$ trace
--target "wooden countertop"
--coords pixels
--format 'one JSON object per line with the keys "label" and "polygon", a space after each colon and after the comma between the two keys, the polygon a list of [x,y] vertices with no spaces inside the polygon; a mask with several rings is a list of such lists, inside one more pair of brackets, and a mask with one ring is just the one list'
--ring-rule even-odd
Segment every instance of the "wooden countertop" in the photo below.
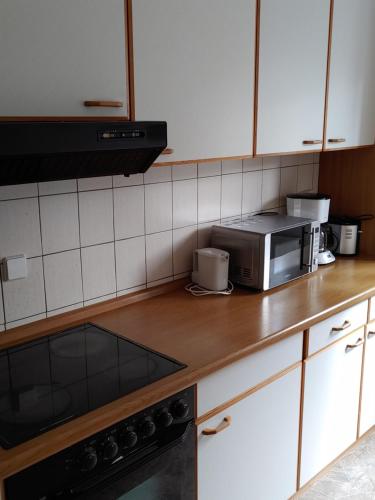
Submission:
{"label": "wooden countertop", "polygon": [[[177,290],[114,310],[90,317],[90,321],[172,357],[186,364],[187,368],[61,426],[10,450],[0,449],[0,480],[66,447],[195,383],[208,374],[244,356],[291,334],[308,328],[314,323],[355,303],[375,295],[375,260],[365,259],[342,259],[324,268],[320,268],[318,272],[266,293],[258,293],[239,288],[230,296],[216,296],[194,297],[185,292],[182,286]],[[28,336],[32,338],[50,333],[57,320],[50,319],[8,331],[0,335],[0,349],[21,341]],[[73,312],[60,317],[60,328],[83,322],[80,314]]]}

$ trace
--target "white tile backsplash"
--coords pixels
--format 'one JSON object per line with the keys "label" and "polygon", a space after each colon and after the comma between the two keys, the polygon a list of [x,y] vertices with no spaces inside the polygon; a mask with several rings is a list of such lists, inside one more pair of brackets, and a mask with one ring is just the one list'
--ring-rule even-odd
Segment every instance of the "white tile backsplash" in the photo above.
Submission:
{"label": "white tile backsplash", "polygon": [[44,287],[43,266],[41,256],[27,260],[28,274],[27,278],[3,282],[4,306],[5,320],[7,323],[45,312],[46,309]]}
{"label": "white tile backsplash", "polygon": [[[193,248],[209,246],[211,227],[222,220],[262,210],[284,211],[285,195],[293,190],[318,190],[319,154],[307,154],[284,157],[270,157],[151,168],[146,174],[60,181],[0,188],[0,258],[23,253],[27,255],[30,275],[26,279],[3,283],[0,287],[0,330],[16,326],[122,295],[171,281],[188,275],[192,266]],[[2,311],[3,299],[6,306],[4,318]],[[42,240],[45,249],[42,263]]]}
{"label": "white tile backsplash", "polygon": [[0,202],[0,259],[14,255],[24,253],[28,257],[41,256],[41,247],[40,224],[38,198],[27,198],[24,199]]}
{"label": "white tile backsplash", "polygon": [[143,235],[145,232],[145,189],[144,185],[139,186],[125,187],[124,188],[114,189],[114,217],[115,239],[118,240]]}
{"label": "white tile backsplash", "polygon": [[44,196],[40,198],[40,210],[42,237],[43,254],[48,254],[80,247],[79,236],[78,207],[77,193],[64,194],[49,196]]}
{"label": "white tile backsplash", "polygon": [[105,244],[88,247],[81,249],[82,268],[83,290],[84,301],[112,293],[116,292],[115,260],[114,247],[114,242]]}
{"label": "white tile backsplash", "polygon": [[145,186],[145,210],[146,232],[148,234],[164,231],[172,228],[172,182],[164,182],[166,183],[150,184]]}
{"label": "white tile backsplash", "polygon": [[63,252],[49,255],[43,257],[44,261],[45,286],[47,302],[47,311],[58,309],[83,301],[82,288],[81,260],[80,249]]}
{"label": "white tile backsplash", "polygon": [[86,246],[113,241],[114,240],[113,217],[113,189],[103,190],[80,192],[79,198],[80,241],[82,246]]}
{"label": "white tile backsplash", "polygon": [[183,180],[173,183],[173,227],[177,228],[190,225],[197,224],[197,179],[192,179],[188,180]]}

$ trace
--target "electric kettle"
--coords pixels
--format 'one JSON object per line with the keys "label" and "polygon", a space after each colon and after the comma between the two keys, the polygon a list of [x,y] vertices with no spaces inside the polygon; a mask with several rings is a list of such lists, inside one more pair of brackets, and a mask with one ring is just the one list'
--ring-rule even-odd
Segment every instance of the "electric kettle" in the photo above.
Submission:
{"label": "electric kettle", "polygon": [[203,248],[194,251],[192,281],[198,285],[208,290],[219,291],[226,290],[228,286],[229,253],[223,250],[212,248]]}

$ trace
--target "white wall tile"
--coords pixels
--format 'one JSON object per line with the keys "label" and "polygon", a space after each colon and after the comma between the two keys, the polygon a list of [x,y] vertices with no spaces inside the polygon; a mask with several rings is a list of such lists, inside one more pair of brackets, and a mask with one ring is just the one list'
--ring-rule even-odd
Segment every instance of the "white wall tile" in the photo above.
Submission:
{"label": "white wall tile", "polygon": [[167,230],[172,228],[172,182],[168,182],[164,183],[145,185],[145,210],[146,232],[148,234]]}
{"label": "white wall tile", "polygon": [[252,158],[244,159],[243,162],[243,172],[246,172],[258,170],[262,170],[262,159],[261,157],[259,158]]}
{"label": "white wall tile", "polygon": [[115,264],[114,253],[114,242],[100,245],[82,248],[81,252],[82,264],[83,290],[84,298],[85,301],[98,297],[116,292]]}
{"label": "white wall tile", "polygon": [[27,257],[41,256],[41,243],[38,198],[24,199],[0,202],[0,259],[9,256],[25,253]]}
{"label": "white wall tile", "polygon": [[175,182],[173,184],[173,227],[177,228],[190,225],[197,224],[197,179],[191,179]]}
{"label": "white wall tile", "polygon": [[113,220],[113,189],[108,190],[104,190],[81,192],[79,194],[79,206],[80,236],[81,246],[87,246],[106,242],[113,241],[114,237]]}
{"label": "white wall tile", "polygon": [[39,196],[58,194],[72,193],[77,191],[77,179],[70,179],[68,180],[55,181],[43,182],[38,184],[39,190]]}
{"label": "white wall tile", "polygon": [[15,321],[23,318],[42,313],[46,310],[44,286],[42,260],[41,256],[27,260],[28,274],[27,278],[3,282],[4,305],[5,321],[8,322]]}
{"label": "white wall tile", "polygon": [[314,167],[313,163],[309,165],[299,165],[298,168],[298,175],[297,190],[298,192],[309,191],[313,189]]}
{"label": "white wall tile", "polygon": [[180,165],[174,166],[172,168],[172,180],[181,180],[195,178],[197,177],[197,164],[182,164],[184,165]]}
{"label": "white wall tile", "polygon": [[142,185],[144,182],[144,177],[142,173],[138,174],[134,174],[127,177],[123,175],[119,175],[113,176],[113,186],[114,188],[119,187],[131,186],[136,185]]}
{"label": "white wall tile", "polygon": [[165,231],[167,232],[158,233],[146,236],[146,258],[147,282],[159,280],[173,275],[172,254],[172,231]]}
{"label": "white wall tile", "polygon": [[142,184],[141,186],[126,187],[117,189],[114,189],[114,213],[115,235],[115,239],[121,239],[133,237],[145,234],[145,188]]}
{"label": "white wall tile", "polygon": [[287,155],[281,156],[281,165],[282,167],[286,166],[290,166],[306,164],[313,163],[314,161],[314,153],[307,153],[309,154],[305,154]]}
{"label": "white wall tile", "polygon": [[313,153],[313,161],[315,164],[319,164],[320,162],[320,153]]}
{"label": "white wall tile", "polygon": [[171,167],[169,166],[165,166],[163,167],[152,167],[147,170],[144,174],[144,183],[146,184],[164,182],[171,181],[172,179]]}
{"label": "white wall tile", "polygon": [[213,176],[221,175],[221,162],[219,161],[217,162],[211,162],[198,164],[198,177],[202,177]]}
{"label": "white wall tile", "polygon": [[272,169],[263,171],[262,190],[262,210],[265,210],[277,207],[279,206],[280,177],[280,169]]}
{"label": "white wall tile", "polygon": [[148,281],[147,286],[147,288],[151,288],[157,286],[168,283],[174,280],[175,277],[174,276],[170,276],[168,277],[153,281]]}
{"label": "white wall tile", "polygon": [[78,179],[78,191],[84,191],[101,189],[105,189],[112,188],[112,176],[105,176],[101,177],[84,178]]}
{"label": "white wall tile", "polygon": [[143,236],[115,242],[116,264],[117,289],[121,290],[142,285],[146,283],[146,269],[145,246],[145,237]]}
{"label": "white wall tile", "polygon": [[242,172],[237,174],[232,174],[222,176],[222,184],[221,207],[221,218],[230,217],[238,215],[241,215],[242,193]]}
{"label": "white wall tile", "polygon": [[197,247],[197,225],[192,227],[187,227],[173,230],[173,273],[176,275],[191,271],[193,266],[193,252]]}
{"label": "white wall tile", "polygon": [[7,330],[35,322],[46,318],[46,312],[24,318],[16,321],[10,322],[6,324],[6,330]]}
{"label": "white wall tile", "polygon": [[314,164],[313,175],[313,190],[314,192],[318,192],[319,190],[319,164]]}
{"label": "white wall tile", "polygon": [[254,171],[252,172],[247,172],[243,174],[243,183],[242,206],[242,214],[248,214],[257,211],[261,209],[262,199],[261,200],[262,190],[262,171]]}
{"label": "white wall tile", "polygon": [[67,250],[79,247],[79,236],[78,207],[77,194],[67,194],[48,196],[40,198],[40,208],[42,237],[43,253],[45,254]]}
{"label": "white wall tile", "polygon": [[82,302],[83,298],[82,293],[82,279],[81,268],[80,249],[44,256],[44,266],[47,308],[48,311],[65,307],[77,303]]}
{"label": "white wall tile", "polygon": [[[2,285],[0,281],[0,323],[0,324],[4,324],[5,320],[4,316],[3,303],[3,298]],[[0,279],[1,281],[1,271],[0,273]],[[1,270],[1,265],[0,267],[0,272]]]}
{"label": "white wall tile", "polygon": [[120,297],[132,293],[144,290],[146,289],[146,284],[130,288],[125,290],[121,290],[117,291],[117,297]]}
{"label": "white wall tile", "polygon": [[270,156],[268,157],[263,157],[262,161],[262,165],[263,169],[272,169],[280,167],[281,162],[279,156]]}
{"label": "white wall tile", "polygon": [[218,221],[214,221],[207,223],[199,224],[198,227],[198,235],[197,248],[205,248],[210,246],[210,239],[212,230],[212,226],[217,225],[215,224],[220,224],[220,220],[216,220]]}
{"label": "white wall tile", "polygon": [[112,293],[110,294],[104,295],[96,298],[85,301],[84,302],[84,306],[88,306],[90,305],[97,304],[97,303],[109,300],[116,298],[116,293]]}
{"label": "white wall tile", "polygon": [[293,166],[289,167],[281,168],[280,192],[280,204],[286,204],[286,195],[296,193],[297,191],[298,167],[299,166]]}
{"label": "white wall tile", "polygon": [[61,308],[50,311],[47,311],[47,317],[51,317],[68,312],[78,309],[83,307],[83,302],[79,302],[75,304],[74,304]]}
{"label": "white wall tile", "polygon": [[206,222],[220,218],[221,196],[221,176],[216,176],[212,177],[198,179],[198,222]]}
{"label": "white wall tile", "polygon": [[5,325],[4,324],[0,324],[0,332],[6,331],[5,330]]}
{"label": "white wall tile", "polygon": [[242,171],[242,160],[235,160],[231,159],[233,160],[224,160],[222,163],[222,174],[239,173],[243,172]]}
{"label": "white wall tile", "polygon": [[19,198],[34,197],[38,196],[38,188],[36,183],[31,183],[29,184],[25,184],[4,186],[0,186],[0,200],[19,199]]}

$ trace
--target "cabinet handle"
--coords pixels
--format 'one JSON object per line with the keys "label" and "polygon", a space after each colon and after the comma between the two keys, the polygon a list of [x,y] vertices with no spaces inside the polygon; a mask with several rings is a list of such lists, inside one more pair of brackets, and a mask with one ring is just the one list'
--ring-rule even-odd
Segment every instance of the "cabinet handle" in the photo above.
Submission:
{"label": "cabinet handle", "polygon": [[322,144],[322,140],[304,140],[303,143],[303,145],[315,145]]}
{"label": "cabinet handle", "polygon": [[346,320],[345,320],[342,326],[338,327],[332,327],[331,332],[338,332],[343,331],[351,327],[352,326],[350,321]]}
{"label": "cabinet handle", "polygon": [[174,149],[170,148],[166,148],[159,154],[164,155],[170,155],[174,153]]}
{"label": "cabinet handle", "polygon": [[119,108],[124,106],[124,105],[123,101],[118,101],[98,100],[87,100],[85,101],[84,102],[84,106],[87,107],[114,107]]}
{"label": "cabinet handle", "polygon": [[367,338],[369,339],[375,336],[375,331],[368,331],[367,334]]}
{"label": "cabinet handle", "polygon": [[344,138],[334,138],[332,139],[328,139],[328,143],[342,143],[346,142],[346,139]]}
{"label": "cabinet handle", "polygon": [[202,431],[203,436],[204,435],[215,435],[229,427],[231,425],[232,419],[230,416],[225,416],[227,417],[224,417],[221,423],[215,428],[207,428]]}
{"label": "cabinet handle", "polygon": [[345,351],[346,353],[364,344],[364,339],[360,338],[358,338],[357,342],[354,344],[350,344],[346,345]]}

